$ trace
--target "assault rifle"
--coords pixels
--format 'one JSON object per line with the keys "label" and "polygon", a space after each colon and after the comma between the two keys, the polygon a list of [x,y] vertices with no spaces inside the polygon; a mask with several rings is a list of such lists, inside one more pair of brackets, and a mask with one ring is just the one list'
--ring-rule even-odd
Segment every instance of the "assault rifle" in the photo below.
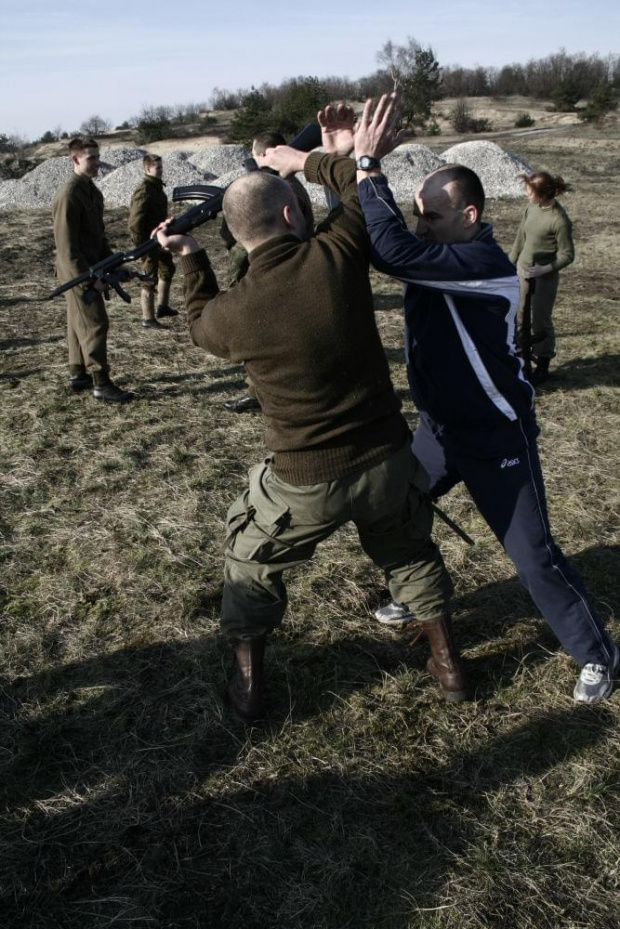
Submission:
{"label": "assault rifle", "polygon": [[[148,276],[140,272],[128,270],[125,265],[161,249],[156,237],[148,240],[126,251],[116,253],[91,266],[87,271],[54,289],[46,299],[51,300],[77,286],[90,282],[100,281],[106,289],[113,288],[126,303],[131,303],[131,297],[123,288],[121,284],[132,278],[147,280]],[[222,207],[222,203],[226,188],[209,185],[195,185],[188,188],[176,188],[173,192],[173,200],[201,199],[199,203],[174,219],[167,228],[168,235],[185,234],[218,215]],[[317,123],[304,128],[289,144],[300,151],[309,151],[321,144],[321,130]],[[83,297],[87,303],[92,302],[100,292],[92,286],[84,290]],[[246,170],[254,170],[258,168],[253,158],[243,163]],[[174,194],[184,190],[194,194],[174,197]]]}

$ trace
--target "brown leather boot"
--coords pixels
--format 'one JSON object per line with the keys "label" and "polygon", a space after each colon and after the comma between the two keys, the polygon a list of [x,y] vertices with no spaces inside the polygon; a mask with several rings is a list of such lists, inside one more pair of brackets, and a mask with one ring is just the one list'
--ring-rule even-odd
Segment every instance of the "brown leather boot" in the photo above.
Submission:
{"label": "brown leather boot", "polygon": [[244,720],[250,722],[255,721],[263,717],[265,712],[264,699],[264,664],[265,636],[249,640],[236,640],[232,643],[235,650],[235,668],[226,688],[226,695],[235,713]]}
{"label": "brown leather boot", "polygon": [[451,623],[449,616],[420,624],[428,638],[431,649],[431,657],[427,663],[427,668],[430,673],[438,682],[444,693],[446,700],[450,702],[459,702],[467,699],[467,685],[465,675],[462,667],[460,654],[453,640]]}

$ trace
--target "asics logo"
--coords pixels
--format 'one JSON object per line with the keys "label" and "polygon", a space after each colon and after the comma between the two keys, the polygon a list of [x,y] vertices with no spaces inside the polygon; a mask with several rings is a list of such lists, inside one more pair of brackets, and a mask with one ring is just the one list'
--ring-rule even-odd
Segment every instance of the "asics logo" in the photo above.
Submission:
{"label": "asics logo", "polygon": [[501,463],[501,468],[503,469],[509,467],[513,467],[521,463],[519,458],[509,459],[505,458]]}

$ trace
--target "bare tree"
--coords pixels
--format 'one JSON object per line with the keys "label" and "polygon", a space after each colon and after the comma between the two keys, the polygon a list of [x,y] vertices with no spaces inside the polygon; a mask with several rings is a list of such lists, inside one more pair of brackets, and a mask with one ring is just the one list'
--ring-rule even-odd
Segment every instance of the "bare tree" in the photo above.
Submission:
{"label": "bare tree", "polygon": [[84,134],[95,136],[99,135],[111,129],[111,122],[98,115],[92,115],[80,125],[80,132]]}

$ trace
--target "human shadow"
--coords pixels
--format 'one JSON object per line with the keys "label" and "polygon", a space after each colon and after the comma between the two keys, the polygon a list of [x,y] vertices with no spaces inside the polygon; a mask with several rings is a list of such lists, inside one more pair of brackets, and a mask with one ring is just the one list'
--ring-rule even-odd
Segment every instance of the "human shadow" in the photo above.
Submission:
{"label": "human shadow", "polygon": [[[120,649],[17,678],[4,687],[1,704],[4,741],[0,755],[10,869],[3,928],[70,926],[83,911],[82,925],[160,926],[169,929],[217,929],[241,924],[251,929],[298,929],[365,925],[410,929],[417,907],[439,907],[449,871],[475,841],[472,822],[494,825],[488,797],[508,786],[518,788],[602,742],[617,724],[606,707],[546,711],[505,708],[482,700],[465,711],[477,719],[473,737],[464,741],[459,709],[444,705],[425,667],[426,646],[409,644],[360,616],[359,631],[325,643],[312,643],[301,626],[273,637],[267,657],[272,713],[267,724],[247,730],[222,706],[221,693],[231,656],[217,635]],[[506,625],[531,615],[531,606],[514,578],[458,596],[455,625],[463,648],[504,636]],[[549,652],[530,637],[506,647],[501,643],[468,667],[487,680],[481,695],[487,697],[507,683],[525,653],[529,666],[547,660]],[[425,701],[412,703],[408,718],[374,693],[386,676],[396,678],[403,669]],[[619,549],[602,546],[584,551],[574,559],[598,592],[618,561]],[[272,751],[288,752],[292,754],[275,777],[268,760]],[[396,766],[390,739],[404,740],[406,758]],[[201,606],[215,616],[219,606],[219,588]],[[370,753],[371,765],[358,774],[357,752]],[[503,612],[495,616],[487,607],[502,602]],[[54,654],[53,631],[43,650]],[[484,606],[484,627],[474,614]],[[367,713],[380,716],[374,726]]]}
{"label": "human shadow", "polygon": [[544,394],[567,389],[572,390],[587,389],[597,386],[617,386],[620,382],[619,368],[620,364],[620,354],[607,354],[591,358],[581,358],[573,359],[551,368],[551,376],[536,392],[544,395]]}
{"label": "human shadow", "polygon": [[[389,708],[378,707],[378,725],[361,723],[359,738],[379,738],[378,746],[366,745],[372,763],[361,774],[346,731],[346,708],[321,721],[315,748],[303,742],[304,733],[291,723],[267,735],[253,729],[249,741],[233,740],[188,770],[183,753],[157,765],[128,768],[104,790],[87,792],[76,784],[73,803],[56,808],[41,800],[22,824],[21,843],[12,843],[13,866],[20,878],[5,907],[5,929],[29,925],[44,929],[67,924],[83,911],[88,925],[155,925],[172,929],[223,929],[239,925],[254,929],[299,929],[361,925],[410,929],[418,907],[436,908],[444,903],[446,883],[465,855],[497,825],[491,799],[511,787],[519,796],[535,788],[538,778],[603,743],[615,729],[615,715],[604,709],[531,710],[504,714],[483,709],[475,735],[463,745],[463,726],[455,719],[453,730],[414,715],[407,726],[394,727]],[[275,777],[268,760],[272,748],[297,742],[300,757]],[[388,741],[396,732],[406,757],[396,762]],[[549,844],[548,852],[565,866],[567,850]],[[136,755],[152,747],[136,738]],[[338,751],[339,765],[331,764],[332,751]],[[505,824],[516,833],[518,819]]]}
{"label": "human shadow", "polygon": [[35,369],[17,370],[8,373],[0,372],[0,380],[7,380],[16,384],[21,380],[41,373],[42,368],[33,368]]}
{"label": "human shadow", "polygon": [[59,342],[65,338],[62,334],[57,336],[49,336],[33,338],[29,337],[17,337],[1,341],[0,342],[0,351],[6,351],[15,348],[25,347],[40,344],[47,344]]}

